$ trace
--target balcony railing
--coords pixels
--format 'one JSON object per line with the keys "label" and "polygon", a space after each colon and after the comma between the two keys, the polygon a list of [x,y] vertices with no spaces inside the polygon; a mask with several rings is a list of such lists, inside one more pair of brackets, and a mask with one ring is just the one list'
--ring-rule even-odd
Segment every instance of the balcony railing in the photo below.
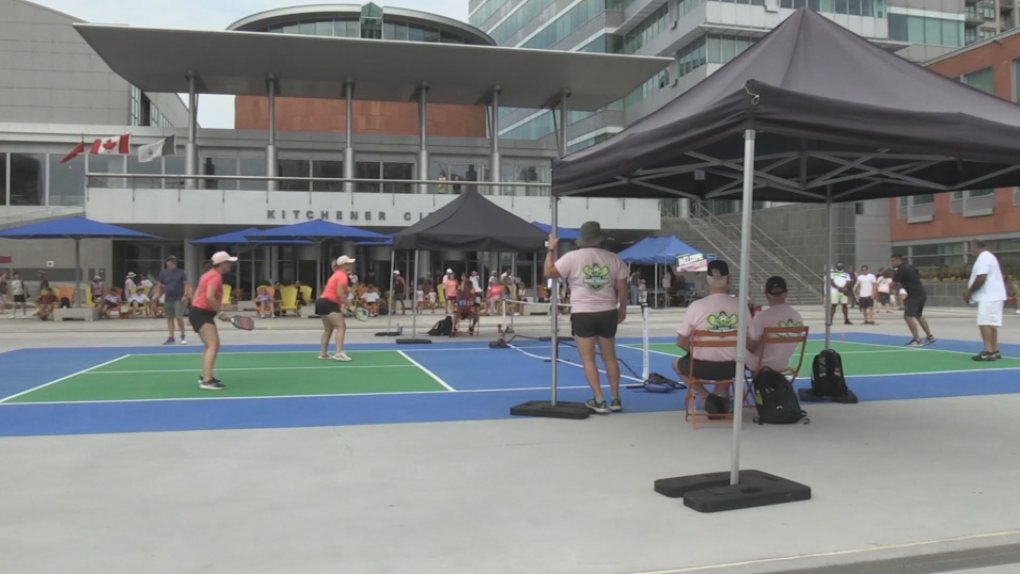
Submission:
{"label": "balcony railing", "polygon": [[963,214],[966,217],[974,217],[985,216],[993,214],[997,196],[993,193],[984,195],[971,197],[967,196],[963,197],[955,197],[951,200],[950,207],[950,212]]}

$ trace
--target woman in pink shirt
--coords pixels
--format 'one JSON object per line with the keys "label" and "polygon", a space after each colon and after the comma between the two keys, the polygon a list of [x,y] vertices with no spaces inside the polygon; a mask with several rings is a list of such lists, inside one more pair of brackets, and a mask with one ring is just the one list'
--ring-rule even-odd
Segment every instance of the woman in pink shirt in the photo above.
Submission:
{"label": "woman in pink shirt", "polygon": [[238,259],[225,252],[217,252],[211,259],[211,267],[199,280],[188,314],[191,325],[202,341],[205,347],[203,357],[203,372],[198,382],[201,389],[217,391],[225,389],[221,381],[214,377],[214,368],[220,346],[220,342],[215,320],[230,321],[221,308],[223,296],[223,275],[230,272],[232,265]]}
{"label": "woman in pink shirt", "polygon": [[[571,294],[571,325],[578,350],[581,356],[586,378],[596,396],[586,402],[587,407],[599,415],[622,410],[622,402],[619,395],[620,369],[615,350],[615,339],[618,325],[626,319],[628,266],[615,254],[600,247],[604,240],[599,222],[587,222],[580,227],[580,238],[576,241],[577,249],[556,260],[558,237],[550,236],[545,266],[545,277],[552,279],[561,278],[565,280]],[[612,391],[612,400],[608,407],[602,391],[596,357],[596,345],[601,353]]]}

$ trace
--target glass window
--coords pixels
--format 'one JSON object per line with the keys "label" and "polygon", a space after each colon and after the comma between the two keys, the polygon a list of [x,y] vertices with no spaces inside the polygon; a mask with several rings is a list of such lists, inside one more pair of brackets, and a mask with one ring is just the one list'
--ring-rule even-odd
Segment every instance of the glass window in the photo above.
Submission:
{"label": "glass window", "polygon": [[334,28],[332,20],[326,20],[324,21],[320,21],[315,23],[315,35],[322,36],[334,36]]}
{"label": "glass window", "polygon": [[962,38],[963,26],[962,22],[945,19],[941,20],[942,34],[942,42],[944,46],[955,47],[960,47],[963,45]]}
{"label": "glass window", "polygon": [[874,0],[862,0],[861,4],[862,8],[862,16],[873,17],[874,15]]}
{"label": "glass window", "polygon": [[[233,158],[217,158],[207,157],[203,159],[201,174],[213,176],[218,175],[229,175],[234,176],[238,175],[238,160]],[[238,186],[237,180],[205,180],[204,187],[207,189],[219,189],[236,190]]]}
{"label": "glass window", "polygon": [[721,62],[726,63],[732,60],[736,54],[736,43],[735,38],[729,37],[723,37],[720,39],[721,47]]}
{"label": "glass window", "polygon": [[964,83],[970,86],[990,94],[994,94],[994,75],[993,68],[989,67],[963,76],[961,78]]}
{"label": "glass window", "polygon": [[61,165],[62,156],[52,153],[49,164],[49,206],[74,206],[83,205],[84,201],[85,171],[85,163],[83,158],[77,158]]}
{"label": "glass window", "polygon": [[[183,175],[185,172],[185,158],[180,156],[170,156],[164,158],[164,174],[170,174]],[[164,179],[163,184],[164,188],[171,189],[179,189],[184,187],[184,183],[183,179]]]}
{"label": "glass window", "polygon": [[45,168],[46,158],[45,154],[28,154],[10,153],[10,206],[20,206],[43,205],[45,185]]}
{"label": "glass window", "polygon": [[295,34],[299,33],[300,29],[298,24],[295,23],[293,24],[284,25],[282,31],[286,34]]}
{"label": "glass window", "polygon": [[912,197],[912,204],[915,205],[929,204],[934,203],[936,197],[932,194],[923,194],[921,195],[916,195]]}
{"label": "glass window", "polygon": [[707,39],[707,59],[708,63],[723,63],[721,56],[721,43],[719,37],[715,36],[709,36]]}
{"label": "glass window", "polygon": [[[380,162],[376,161],[364,162],[366,161],[358,161],[355,165],[355,178],[362,179],[381,179],[381,169]],[[372,183],[355,183],[355,192],[376,192],[380,191],[380,184]]]}
{"label": "glass window", "polygon": [[383,39],[392,40],[395,36],[394,23],[384,22],[383,27]]}
{"label": "glass window", "polygon": [[835,11],[835,0],[820,0],[820,11],[827,12],[831,13]]}
{"label": "glass window", "polygon": [[942,28],[940,19],[930,18],[924,18],[925,26],[925,44],[932,45],[942,45]]}
{"label": "glass window", "polygon": [[408,26],[403,23],[394,23],[394,40],[405,41],[409,40],[408,31]]}
{"label": "glass window", "polygon": [[[246,158],[238,160],[238,175],[245,176],[266,176],[266,164],[264,158]],[[246,190],[265,191],[267,188],[266,181],[257,181],[252,180],[248,181],[239,181],[239,189]]]}
{"label": "glass window", "polygon": [[0,205],[7,205],[7,154],[3,153],[0,153]]}
{"label": "glass window", "polygon": [[848,15],[861,15],[862,8],[861,5],[861,0],[849,0],[848,5]]}
{"label": "glass window", "polygon": [[[113,173],[124,174],[124,156],[118,156],[86,155],[87,167],[87,173]],[[89,187],[104,188],[120,188],[125,186],[125,180],[121,178],[92,178],[88,183]]]}
{"label": "glass window", "polygon": [[890,13],[888,18],[889,34],[890,39],[905,42],[909,40],[908,29],[908,16],[901,14]]}
{"label": "glass window", "polygon": [[847,14],[848,10],[848,0],[835,0],[835,12],[839,14]]}
{"label": "glass window", "polygon": [[424,40],[427,42],[434,42],[438,43],[440,40],[440,34],[438,30],[432,29],[424,29]]}
{"label": "glass window", "polygon": [[[146,175],[150,174],[154,175],[158,175],[162,173],[162,162],[158,161],[140,162],[136,156],[132,155],[127,156],[127,173],[132,174]],[[158,178],[135,178],[128,180],[127,186],[141,189],[162,188],[162,180]]]}
{"label": "glass window", "polygon": [[908,17],[908,37],[907,41],[913,43],[924,43],[925,40],[924,19],[919,17]]}
{"label": "glass window", "polygon": [[423,29],[419,27],[413,26],[408,26],[408,35],[407,39],[411,41],[423,42],[425,39],[425,34]]}
{"label": "glass window", "polygon": [[301,22],[299,24],[298,33],[306,35],[315,35],[315,22]]}
{"label": "glass window", "polygon": [[[388,180],[409,180],[414,179],[414,164],[401,162],[384,162],[382,169],[382,178]],[[400,183],[385,183],[382,191],[392,193],[412,193],[412,184]]]}
{"label": "glass window", "polygon": [[[321,160],[316,160],[312,162],[312,176],[316,178],[343,178],[343,161]],[[343,182],[313,182],[312,191],[342,191],[343,187]]]}
{"label": "glass window", "polygon": [[[281,177],[301,177],[305,178],[309,177],[310,169],[310,162],[306,160],[283,159],[278,161],[278,172]],[[285,191],[310,191],[310,182],[306,181],[285,181],[279,181],[278,189]]]}

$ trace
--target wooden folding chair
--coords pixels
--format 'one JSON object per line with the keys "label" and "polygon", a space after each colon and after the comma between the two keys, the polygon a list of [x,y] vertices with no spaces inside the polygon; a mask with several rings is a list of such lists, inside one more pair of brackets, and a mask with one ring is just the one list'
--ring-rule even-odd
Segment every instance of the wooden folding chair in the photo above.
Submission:
{"label": "wooden folding chair", "polygon": [[[795,366],[790,366],[778,372],[787,377],[791,384],[795,382],[803,365],[809,333],[809,328],[805,326],[797,326],[795,327],[769,327],[764,329],[762,345],[759,349],[757,356],[764,356],[769,345],[798,345],[800,349],[798,358]],[[744,404],[745,408],[755,408],[755,398],[753,384],[753,380],[757,372],[745,368],[745,383]]]}
{"label": "wooden folding chair", "polygon": [[735,394],[735,377],[726,380],[712,381],[700,379],[694,376],[697,351],[709,348],[733,348],[735,353],[737,341],[737,332],[694,331],[690,337],[688,384],[684,404],[686,412],[685,421],[691,421],[694,429],[698,429],[699,421],[703,424],[730,424],[733,418],[732,413],[709,415],[703,408],[699,409],[698,404],[699,397],[694,389],[695,385],[715,385],[717,391],[720,386],[731,386],[731,396]]}

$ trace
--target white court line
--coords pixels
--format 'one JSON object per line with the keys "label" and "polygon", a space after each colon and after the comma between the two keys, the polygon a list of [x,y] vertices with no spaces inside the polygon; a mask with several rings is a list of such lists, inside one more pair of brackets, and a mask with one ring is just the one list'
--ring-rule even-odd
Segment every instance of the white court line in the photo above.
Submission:
{"label": "white court line", "polygon": [[984,539],[1006,537],[1020,535],[1020,530],[1013,530],[942,539],[909,543],[868,547],[856,549],[816,553],[774,558],[769,558],[711,565],[686,567],[678,569],[637,572],[632,574],[678,574],[702,572],[712,570],[732,569],[742,567],[820,558],[859,555],[894,550],[898,550]]}
{"label": "white court line", "polygon": [[[977,353],[972,352],[953,350],[936,348],[932,348],[930,345],[925,347],[915,347],[905,348],[902,350],[919,351],[933,351],[966,355],[971,356],[975,355]],[[889,345],[873,343],[865,343],[853,341],[841,341],[841,343],[850,343],[858,345],[862,345],[876,347],[890,347],[894,345]],[[1015,357],[1003,356],[1004,359],[1018,359]],[[975,345],[980,345],[980,342],[976,342]]]}
{"label": "white court line", "polygon": [[1,399],[0,404],[4,404],[8,401],[46,387],[80,375],[85,374],[93,370],[115,363],[132,356],[128,354],[103,363],[87,368],[54,380]]}
{"label": "white court line", "polygon": [[[317,354],[317,351],[313,349],[305,350],[292,350],[256,351],[228,351],[221,350],[221,354],[230,355],[250,355],[255,354],[259,355],[270,354]],[[416,353],[421,352],[448,352],[474,350],[490,350],[490,347],[452,347],[446,348],[414,349],[412,352]],[[366,349],[362,350],[354,349],[347,349],[346,352],[350,354],[379,353],[388,353],[399,352],[399,349]],[[189,353],[136,353],[131,356],[169,356],[199,354],[202,349],[196,345],[195,352]]]}
{"label": "white court line", "polygon": [[[893,353],[908,352],[914,351],[916,349],[911,348],[909,349],[894,349],[882,351],[858,351],[840,352],[839,355],[868,354]],[[660,351],[650,348],[649,351],[651,353],[668,356],[676,358],[683,356],[683,355]],[[630,345],[626,345],[623,347],[635,350],[642,350],[641,347]]]}
{"label": "white court line", "polygon": [[434,373],[409,356],[402,350],[395,351],[396,352],[425,373],[449,391],[453,393],[458,391],[448,384]]}
{"label": "white court line", "polygon": [[970,373],[998,372],[1007,371],[1020,371],[1020,366],[1015,367],[989,368],[977,369],[955,370],[929,371],[925,372],[895,373],[856,375],[847,375],[848,379],[866,378],[889,377],[917,376],[934,375]]}
{"label": "white court line", "polygon": [[[530,353],[521,348],[514,345],[509,345],[509,347],[529,357],[551,362],[551,357],[547,357]],[[562,358],[558,358],[558,362],[581,368],[583,369],[583,365]],[[644,380],[626,375],[621,372],[621,379],[626,379],[640,383],[644,383]],[[605,370],[597,369],[599,373],[608,375]]]}
{"label": "white court line", "polygon": [[[427,391],[353,393],[265,396],[240,396],[234,397],[210,395],[206,397],[188,397],[145,399],[121,399],[74,401],[49,401],[10,403],[0,402],[0,408],[10,408],[23,406],[93,404],[168,402],[211,401],[293,399],[378,396],[399,395],[450,395],[448,391],[441,390]],[[510,388],[457,390],[456,394],[467,394],[548,391],[550,386],[540,387],[522,387]],[[582,386],[559,386],[559,390],[576,390],[591,389],[587,384]]]}
{"label": "white court line", "polygon": [[[325,366],[259,367],[215,368],[217,372],[224,371],[261,371],[284,370],[339,370],[385,368],[414,368],[414,365],[347,365],[341,366],[331,365]],[[116,374],[134,374],[183,373],[192,373],[201,372],[201,367],[190,369],[170,369],[148,370],[123,370],[93,371],[78,374],[93,376]]]}

